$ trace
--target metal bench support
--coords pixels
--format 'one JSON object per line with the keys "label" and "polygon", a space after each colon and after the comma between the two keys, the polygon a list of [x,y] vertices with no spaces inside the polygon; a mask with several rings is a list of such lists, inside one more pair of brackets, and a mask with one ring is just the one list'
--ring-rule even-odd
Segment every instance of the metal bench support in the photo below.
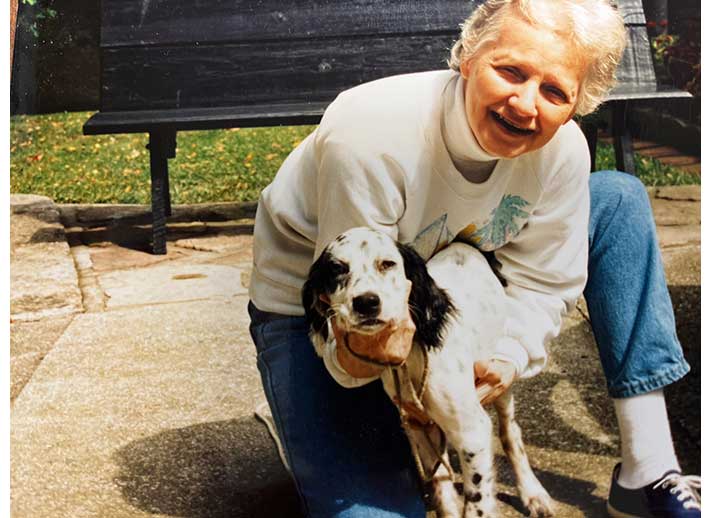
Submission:
{"label": "metal bench support", "polygon": [[175,157],[176,139],[176,130],[157,130],[149,132],[149,143],[147,147],[150,152],[151,186],[152,212],[152,249],[154,254],[163,255],[167,253],[166,242],[167,231],[166,226],[166,220],[171,214],[171,206],[169,186],[168,159]]}
{"label": "metal bench support", "polygon": [[633,142],[631,135],[626,123],[626,115],[628,102],[624,100],[612,101],[612,129],[616,162],[616,169],[636,176]]}
{"label": "metal bench support", "polygon": [[[634,157],[634,150],[633,141],[626,122],[627,117],[628,101],[624,100],[617,100],[615,101],[610,101],[611,108],[610,121],[609,127],[612,134],[617,170],[636,176],[636,171]],[[596,154],[598,135],[598,126],[593,122],[588,122],[584,120],[581,127],[587,141],[591,160],[591,172],[596,171]]]}
{"label": "metal bench support", "polygon": [[590,171],[592,172],[596,171],[596,155],[598,131],[598,127],[595,123],[587,122],[584,120],[581,125],[581,128],[587,141],[590,158]]}

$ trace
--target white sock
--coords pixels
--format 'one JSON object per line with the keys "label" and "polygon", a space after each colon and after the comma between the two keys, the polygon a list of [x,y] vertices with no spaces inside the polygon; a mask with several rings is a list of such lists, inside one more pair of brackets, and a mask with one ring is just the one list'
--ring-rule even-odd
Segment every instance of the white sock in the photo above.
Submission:
{"label": "white sock", "polygon": [[621,437],[621,450],[622,464],[618,480],[622,487],[630,489],[639,488],[658,480],[667,471],[680,469],[675,453],[662,388],[652,392],[632,397],[613,400]]}

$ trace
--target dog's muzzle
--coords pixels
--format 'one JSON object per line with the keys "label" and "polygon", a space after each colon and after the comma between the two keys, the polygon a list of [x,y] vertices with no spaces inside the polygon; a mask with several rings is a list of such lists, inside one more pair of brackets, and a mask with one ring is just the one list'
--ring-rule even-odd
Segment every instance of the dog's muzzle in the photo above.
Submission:
{"label": "dog's muzzle", "polygon": [[372,334],[365,334],[351,331],[347,332],[341,329],[332,322],[332,327],[336,341],[341,343],[353,356],[365,362],[387,367],[396,367],[406,361],[412,347],[415,330],[415,325],[409,317],[401,321],[387,323],[382,330]]}

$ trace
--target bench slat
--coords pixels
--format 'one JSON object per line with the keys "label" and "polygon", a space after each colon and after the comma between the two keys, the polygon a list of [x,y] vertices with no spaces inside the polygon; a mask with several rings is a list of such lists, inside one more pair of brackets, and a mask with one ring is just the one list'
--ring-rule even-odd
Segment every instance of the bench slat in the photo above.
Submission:
{"label": "bench slat", "polygon": [[401,73],[446,68],[445,60],[454,37],[452,33],[443,35],[426,35],[407,37],[370,37],[351,40],[326,40],[318,43],[302,41],[182,47],[119,48],[105,51],[103,59],[101,111],[109,111],[142,109],[212,107],[274,102],[331,101],[342,90],[363,82]]}
{"label": "bench slat", "polygon": [[689,92],[678,89],[672,86],[646,83],[647,84],[622,84],[614,88],[606,97],[606,101],[629,100],[640,100],[662,98],[691,98],[692,96]]}
{"label": "bench slat", "polygon": [[259,41],[329,37],[344,37],[399,34],[417,34],[455,30],[478,2],[458,0],[441,0],[430,2],[415,2],[411,0],[356,0],[349,2],[333,0],[265,0],[256,2],[225,0],[103,0],[102,5],[101,47],[106,48],[129,46],[159,46],[200,42],[200,44]]}
{"label": "bench slat", "polygon": [[636,85],[641,84],[656,84],[657,80],[654,70],[649,42],[647,34],[647,29],[643,26],[632,26],[627,29],[628,42],[616,73],[616,77],[619,83],[624,84]]}
{"label": "bench slat", "polygon": [[306,103],[294,103],[223,107],[165,110],[141,110],[114,112],[97,112],[84,124],[83,131],[85,135],[91,135],[125,133],[138,133],[169,129],[179,131],[217,129],[236,127],[255,127],[285,125],[318,124],[329,102],[308,102]]}

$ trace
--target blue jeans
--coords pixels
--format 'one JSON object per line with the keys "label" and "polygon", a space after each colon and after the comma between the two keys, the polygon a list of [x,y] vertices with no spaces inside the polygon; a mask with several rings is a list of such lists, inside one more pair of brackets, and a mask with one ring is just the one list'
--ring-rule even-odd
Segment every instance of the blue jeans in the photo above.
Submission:
{"label": "blue jeans", "polygon": [[640,181],[630,175],[613,171],[603,171],[592,174],[589,181],[591,196],[591,212],[589,226],[589,244],[588,281],[584,292],[598,349],[610,396],[616,398],[628,397],[653,391],[676,381],[689,372],[690,367],[685,360],[677,337],[673,310],[667,286],[652,213],[646,190]]}
{"label": "blue jeans", "polygon": [[[401,431],[398,414],[378,382],[354,389],[341,388],[330,376],[313,350],[304,319],[261,312],[250,303],[251,333],[257,349],[259,367],[265,392],[307,516],[351,518],[425,517],[425,510],[407,440]],[[589,231],[589,281],[584,291],[609,392],[612,397],[627,397],[652,391],[679,379],[690,370],[676,336],[673,311],[666,284],[651,210],[646,190],[636,178],[622,173],[605,171],[590,176],[591,212]]]}

